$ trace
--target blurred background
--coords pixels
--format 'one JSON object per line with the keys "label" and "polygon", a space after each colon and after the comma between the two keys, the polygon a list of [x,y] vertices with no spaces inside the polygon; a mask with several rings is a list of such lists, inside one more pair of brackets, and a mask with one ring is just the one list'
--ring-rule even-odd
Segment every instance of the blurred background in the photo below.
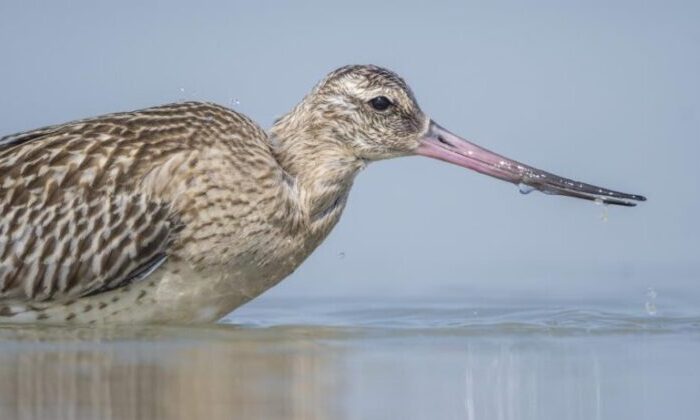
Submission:
{"label": "blurred background", "polygon": [[214,101],[245,113],[267,128],[301,99],[330,70],[349,63],[373,63],[393,69],[410,83],[424,111],[449,129],[499,153],[561,175],[627,192],[647,195],[650,200],[636,208],[604,208],[588,202],[539,194],[519,195],[517,187],[424,157],[374,163],[358,177],[346,213],[330,237],[293,276],[262,297],[397,297],[425,295],[506,299],[518,296],[559,299],[611,299],[643,303],[650,293],[698,302],[699,259],[700,171],[696,164],[700,151],[700,6],[694,2],[593,1],[485,2],[351,1],[333,4],[323,1],[270,2],[192,1],[36,2],[6,0],[0,6],[0,133],[7,134],[85,117],[183,100]]}

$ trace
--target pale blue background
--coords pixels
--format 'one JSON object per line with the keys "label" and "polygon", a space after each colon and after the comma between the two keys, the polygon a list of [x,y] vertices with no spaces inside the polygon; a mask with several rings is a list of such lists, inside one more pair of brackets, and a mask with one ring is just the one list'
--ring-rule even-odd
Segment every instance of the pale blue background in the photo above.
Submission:
{"label": "pale blue background", "polygon": [[671,294],[698,302],[700,235],[697,218],[700,214],[698,155],[700,150],[700,10],[697,2],[596,1],[592,2],[385,2],[373,1],[321,2],[127,2],[36,2],[3,0],[0,6],[0,133],[4,134],[114,111],[129,110],[184,99],[214,101],[235,107],[267,127],[290,108],[329,70],[348,63],[374,63],[394,69],[411,84],[424,110],[443,125],[491,149],[558,174],[649,197],[650,201],[634,209],[610,208],[607,222],[600,220],[604,209],[588,202],[534,194],[522,197],[513,186],[426,158],[412,158],[374,164],[359,176],[344,218],[323,246],[290,278],[267,296],[316,296],[443,294],[459,297],[490,296],[505,299],[521,296],[615,299],[644,302],[647,287],[655,287],[660,300]]}

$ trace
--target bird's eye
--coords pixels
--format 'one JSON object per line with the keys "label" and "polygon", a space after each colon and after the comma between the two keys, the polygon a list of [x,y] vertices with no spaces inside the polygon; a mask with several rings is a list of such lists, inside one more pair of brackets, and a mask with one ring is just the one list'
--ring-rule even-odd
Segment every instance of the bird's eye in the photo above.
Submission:
{"label": "bird's eye", "polygon": [[374,98],[369,101],[370,104],[375,110],[380,111],[384,111],[389,108],[392,104],[391,100],[384,96],[379,96]]}

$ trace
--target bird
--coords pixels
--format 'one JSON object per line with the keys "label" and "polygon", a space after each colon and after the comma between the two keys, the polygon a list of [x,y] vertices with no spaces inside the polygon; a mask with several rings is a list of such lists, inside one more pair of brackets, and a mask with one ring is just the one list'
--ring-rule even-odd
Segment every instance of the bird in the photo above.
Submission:
{"label": "bird", "polygon": [[376,65],[348,65],[330,72],[288,113],[275,121],[268,133],[244,114],[211,102],[177,102],[136,111],[115,113],[51,126],[0,138],[0,322],[63,324],[207,323],[217,321],[290,275],[320,245],[341,217],[356,175],[371,162],[414,155],[431,157],[532,189],[622,206],[633,206],[646,197],[609,190],[561,177],[504,157],[455,135],[424,114],[407,82],[391,70]]}

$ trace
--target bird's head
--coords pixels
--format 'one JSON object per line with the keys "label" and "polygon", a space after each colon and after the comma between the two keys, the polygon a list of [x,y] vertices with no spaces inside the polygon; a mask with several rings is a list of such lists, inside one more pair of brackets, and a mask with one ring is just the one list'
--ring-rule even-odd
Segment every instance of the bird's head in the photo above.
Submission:
{"label": "bird's head", "polygon": [[424,115],[408,85],[396,74],[380,67],[369,65],[356,65],[343,67],[331,73],[318,85],[307,99],[315,117],[312,123],[331,133],[329,137],[344,144],[357,158],[372,161],[408,155],[412,154],[419,145],[420,136],[426,129],[429,119]]}
{"label": "bird's head", "polygon": [[353,65],[339,68],[328,75],[313,90],[291,113],[281,119],[272,130],[302,130],[308,133],[307,140],[342,151],[345,161],[355,159],[367,162],[403,156],[422,155],[452,163],[503,180],[552,194],[557,194],[633,207],[635,201],[645,201],[643,196],[622,193],[560,177],[504,157],[474,144],[448,131],[424,114],[406,82],[392,71],[373,65]]}

